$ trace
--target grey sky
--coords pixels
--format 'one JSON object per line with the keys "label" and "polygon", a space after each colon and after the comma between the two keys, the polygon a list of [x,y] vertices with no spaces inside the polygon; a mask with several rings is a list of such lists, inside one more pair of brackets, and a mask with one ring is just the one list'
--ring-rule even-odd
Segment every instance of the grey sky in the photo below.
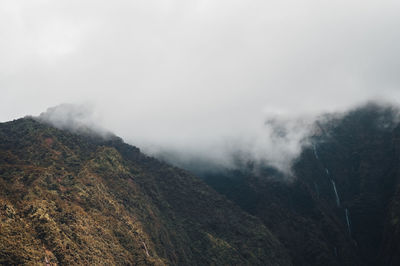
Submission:
{"label": "grey sky", "polygon": [[93,115],[100,124],[138,146],[164,146],[168,148],[186,148],[209,150],[223,140],[247,137],[263,138],[263,123],[266,118],[277,114],[285,117],[308,116],[324,111],[340,110],[369,99],[384,99],[396,102],[400,100],[399,84],[400,40],[400,2],[387,0],[373,1],[340,0],[336,1],[306,0],[238,1],[234,0],[200,1],[181,0],[105,1],[40,0],[34,1],[2,0],[0,4],[0,122],[30,114],[37,115],[49,107],[64,103],[84,103],[93,106]]}

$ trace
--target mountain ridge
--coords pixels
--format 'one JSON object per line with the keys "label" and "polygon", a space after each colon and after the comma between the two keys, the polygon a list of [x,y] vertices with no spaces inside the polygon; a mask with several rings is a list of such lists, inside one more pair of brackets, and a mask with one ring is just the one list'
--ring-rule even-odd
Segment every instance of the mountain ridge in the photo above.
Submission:
{"label": "mountain ridge", "polygon": [[2,232],[0,262],[6,264],[42,263],[46,260],[56,264],[88,264],[149,265],[216,265],[225,264],[256,265],[292,265],[285,249],[260,220],[246,213],[198,179],[187,172],[144,155],[137,148],[124,143],[118,138],[105,139],[76,134],[41,123],[31,118],[25,118],[0,124],[0,207]]}

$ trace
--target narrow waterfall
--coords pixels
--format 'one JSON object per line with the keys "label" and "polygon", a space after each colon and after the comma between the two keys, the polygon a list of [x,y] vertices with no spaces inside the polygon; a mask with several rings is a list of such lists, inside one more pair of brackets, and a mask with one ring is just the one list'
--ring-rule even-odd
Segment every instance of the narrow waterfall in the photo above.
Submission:
{"label": "narrow waterfall", "polygon": [[314,154],[317,160],[319,160],[319,157],[315,146],[313,143],[313,148]]}
{"label": "narrow waterfall", "polygon": [[336,198],[336,202],[338,207],[340,207],[340,201],[338,193],[336,187],[336,186],[335,182],[332,178],[331,181],[334,191]]}
{"label": "narrow waterfall", "polygon": [[348,209],[346,207],[345,212],[347,225],[349,234],[351,235],[351,226],[350,222],[349,213]]}

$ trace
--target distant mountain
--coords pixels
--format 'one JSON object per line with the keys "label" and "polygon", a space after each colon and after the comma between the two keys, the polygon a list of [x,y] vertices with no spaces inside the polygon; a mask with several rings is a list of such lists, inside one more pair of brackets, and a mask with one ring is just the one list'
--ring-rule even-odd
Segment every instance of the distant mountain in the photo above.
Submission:
{"label": "distant mountain", "polygon": [[[126,144],[115,136],[98,136],[87,130],[83,133],[60,130],[31,118],[25,118],[0,124],[0,265],[36,264],[85,265],[292,265],[290,254],[259,218],[250,215],[200,180],[187,172],[146,156],[136,148]],[[357,223],[355,206],[349,205],[354,227]],[[337,220],[338,233],[346,240],[342,222]],[[338,180],[338,188],[346,192],[344,180]],[[314,202],[313,193],[306,195]],[[324,202],[331,205],[328,195]],[[273,207],[276,202],[264,203]]]}
{"label": "distant mountain", "polygon": [[382,106],[375,104],[369,104],[342,115],[329,115],[315,123],[315,133],[309,140],[310,145],[305,148],[293,167],[294,179],[290,182],[283,182],[282,174],[273,168],[256,166],[250,161],[234,170],[214,171],[208,173],[193,171],[199,175],[212,187],[236,203],[249,213],[260,218],[269,229],[273,232],[289,251],[294,265],[304,266],[323,265],[400,265],[400,136],[399,113],[396,108]]}

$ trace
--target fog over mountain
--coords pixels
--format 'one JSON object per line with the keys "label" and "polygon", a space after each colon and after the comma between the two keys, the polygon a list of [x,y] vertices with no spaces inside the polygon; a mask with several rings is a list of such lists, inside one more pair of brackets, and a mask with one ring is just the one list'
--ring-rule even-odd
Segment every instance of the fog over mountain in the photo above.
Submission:
{"label": "fog over mountain", "polygon": [[27,115],[38,115],[49,107],[67,103],[90,106],[89,118],[80,116],[81,120],[108,129],[149,153],[180,156],[177,160],[189,160],[200,156],[226,166],[232,165],[232,159],[226,156],[237,151],[256,160],[264,160],[287,172],[289,162],[299,154],[303,138],[313,130],[310,126],[317,116],[325,112],[343,111],[369,100],[400,102],[400,96],[398,71],[400,35],[398,30],[400,3],[396,1],[319,1],[315,0],[297,1],[113,1],[43,1],[1,1],[0,6],[0,122]]}

